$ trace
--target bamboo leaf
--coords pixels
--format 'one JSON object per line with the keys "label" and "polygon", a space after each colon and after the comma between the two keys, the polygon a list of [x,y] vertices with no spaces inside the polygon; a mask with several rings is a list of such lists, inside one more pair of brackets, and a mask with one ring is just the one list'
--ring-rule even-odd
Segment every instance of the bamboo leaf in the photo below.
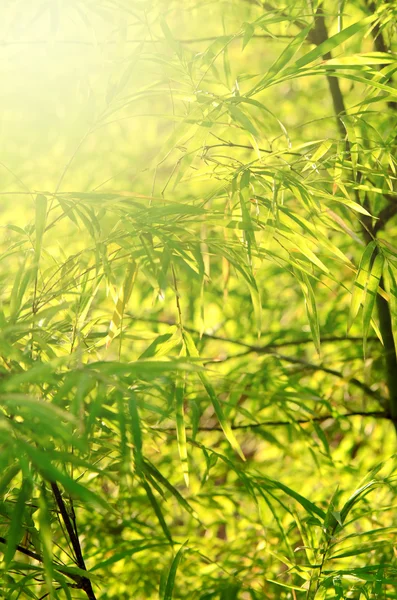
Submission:
{"label": "bamboo leaf", "polygon": [[30,498],[32,490],[32,481],[24,476],[15,506],[12,513],[10,525],[8,530],[7,543],[3,559],[6,566],[8,567],[15,554],[17,547],[21,540],[23,535],[24,517],[27,502]]}
{"label": "bamboo leaf", "polygon": [[164,534],[171,544],[173,544],[173,540],[171,534],[167,525],[160,507],[153,493],[149,484],[144,480],[142,480],[142,484],[145,490],[151,505],[156,515]]}
{"label": "bamboo leaf", "polygon": [[367,353],[367,343],[371,320],[378,290],[379,285],[383,270],[384,259],[383,255],[378,253],[375,258],[367,284],[365,294],[363,309],[363,347],[364,357]]}
{"label": "bamboo leaf", "polygon": [[184,411],[184,400],[185,380],[179,378],[176,383],[175,390],[176,419],[177,431],[178,449],[181,462],[182,470],[185,481],[187,487],[189,487],[189,470],[187,449],[185,420]]}
{"label": "bamboo leaf", "polygon": [[143,464],[143,453],[142,448],[143,448],[141,427],[139,414],[137,404],[136,397],[133,393],[129,400],[129,408],[131,420],[131,429],[134,442],[134,447],[135,465],[138,472],[141,472]]}
{"label": "bamboo leaf", "polygon": [[53,465],[46,453],[34,448],[25,442],[19,440],[19,444],[25,451],[37,469],[47,481],[53,481],[58,482],[71,494],[83,500],[89,504],[104,508],[109,509],[108,503],[100,496],[79,483]]}
{"label": "bamboo leaf", "polygon": [[387,267],[384,269],[383,276],[385,284],[385,289],[389,296],[389,302],[392,324],[392,328],[395,345],[397,348],[397,283],[395,275],[391,264],[387,260]]}
{"label": "bamboo leaf", "polygon": [[270,79],[275,75],[279,74],[295,55],[298,52],[306,38],[312,26],[308,26],[298,33],[286,47],[281,54],[269,69],[267,73],[263,79],[257,84],[260,85]]}
{"label": "bamboo leaf", "polygon": [[344,523],[348,515],[352,509],[355,504],[364,496],[371,491],[376,487],[380,485],[380,482],[376,480],[373,480],[368,482],[355,491],[349,498],[345,503],[340,512],[341,521]]}
{"label": "bamboo leaf", "polygon": [[19,472],[21,468],[19,464],[15,464],[11,466],[2,474],[2,475],[0,479],[0,498],[3,496],[12,480],[14,479]]}
{"label": "bamboo leaf", "polygon": [[38,523],[43,552],[42,553],[47,587],[50,597],[53,593],[53,581],[54,577],[53,558],[52,540],[51,521],[47,498],[44,484],[42,484],[39,502]]}
{"label": "bamboo leaf", "polygon": [[172,600],[177,570],[185,548],[187,542],[185,542],[180,548],[173,559],[168,574],[167,580],[164,591],[163,600]]}
{"label": "bamboo leaf", "polygon": [[36,199],[35,229],[36,236],[35,243],[35,260],[36,266],[40,259],[41,252],[42,246],[43,235],[45,230],[47,214],[47,198],[41,194],[37,194]]}
{"label": "bamboo leaf", "polygon": [[228,111],[235,121],[241,125],[245,130],[257,138],[258,134],[256,128],[248,117],[239,107],[234,104],[229,103],[227,106]]}
{"label": "bamboo leaf", "polygon": [[357,33],[367,28],[369,24],[373,22],[375,15],[371,15],[355,23],[324,41],[315,48],[296,61],[293,67],[295,69],[299,69],[307,65],[333,50]]}
{"label": "bamboo leaf", "polygon": [[[215,391],[207,376],[203,371],[199,371],[198,374],[203,385],[210,399],[219,422],[226,437],[230,444],[244,461],[245,457],[238,443],[230,426],[226,420],[222,407],[218,399]],[[190,334],[186,330],[182,333],[186,344],[188,356],[195,358],[199,358],[199,354],[192,338]]]}
{"label": "bamboo leaf", "polygon": [[370,267],[372,255],[376,248],[376,243],[372,240],[366,247],[361,258],[358,270],[355,278],[348,319],[347,331],[348,333],[358,313],[361,303],[362,303],[366,286],[370,273]]}
{"label": "bamboo leaf", "polygon": [[303,292],[307,314],[314,344],[319,355],[320,355],[320,332],[315,295],[308,276],[302,271],[300,271],[294,267],[294,271]]}
{"label": "bamboo leaf", "polygon": [[327,140],[323,142],[322,142],[312,156],[309,163],[305,165],[302,171],[303,173],[311,167],[316,169],[316,165],[315,163],[321,159],[331,148],[333,145],[333,141],[331,140]]}
{"label": "bamboo leaf", "polygon": [[321,520],[325,520],[326,513],[319,507],[308,499],[303,496],[289,487],[279,481],[266,477],[262,482],[262,483],[266,489],[266,485],[277,488],[285,492],[289,496],[294,499],[300,504],[304,507],[307,512],[317,515]]}
{"label": "bamboo leaf", "polygon": [[117,296],[115,299],[115,308],[109,327],[108,334],[106,340],[106,348],[108,348],[113,340],[119,333],[124,313],[125,308],[131,295],[133,286],[137,272],[137,264],[132,259],[129,263],[123,284],[119,291]]}
{"label": "bamboo leaf", "polygon": [[144,464],[145,468],[149,474],[168,490],[176,499],[181,506],[185,510],[190,514],[197,520],[199,520],[197,513],[176,488],[176,487],[172,485],[168,479],[162,475],[158,469],[149,461],[145,460]]}

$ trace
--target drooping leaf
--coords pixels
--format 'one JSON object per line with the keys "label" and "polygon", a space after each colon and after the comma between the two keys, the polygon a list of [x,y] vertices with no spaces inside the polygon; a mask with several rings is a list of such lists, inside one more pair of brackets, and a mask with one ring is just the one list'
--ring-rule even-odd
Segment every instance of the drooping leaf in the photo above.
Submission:
{"label": "drooping leaf", "polygon": [[355,279],[350,306],[347,330],[348,333],[358,313],[361,304],[363,300],[366,284],[370,274],[370,269],[371,259],[376,247],[375,241],[372,241],[367,245],[361,258],[358,270]]}
{"label": "drooping leaf", "polygon": [[137,266],[134,260],[129,262],[124,282],[115,299],[115,306],[113,315],[109,327],[108,334],[106,340],[106,347],[108,348],[115,337],[119,332],[123,317],[125,308],[131,295],[133,286],[137,272]]}
{"label": "drooping leaf", "polygon": [[379,285],[383,270],[384,258],[382,254],[378,253],[375,257],[367,283],[364,300],[363,313],[363,347],[364,357],[367,353],[367,343],[371,319],[374,308]]}
{"label": "drooping leaf", "polygon": [[169,570],[167,580],[164,591],[163,600],[172,600],[176,576],[178,567],[182,557],[187,542],[185,542],[179,549],[175,555]]}
{"label": "drooping leaf", "polygon": [[[244,461],[245,457],[241,449],[229,424],[226,419],[220,402],[212,385],[204,371],[199,371],[198,374],[201,381],[208,395],[223,431],[230,444]],[[184,338],[188,355],[194,358],[199,358],[199,354],[193,340],[192,336],[185,330],[183,333]]]}
{"label": "drooping leaf", "polygon": [[45,230],[47,215],[47,197],[41,194],[38,194],[35,202],[36,206],[35,223],[35,231],[36,235],[35,244],[35,260],[36,266],[40,259],[41,252],[42,246],[43,235]]}

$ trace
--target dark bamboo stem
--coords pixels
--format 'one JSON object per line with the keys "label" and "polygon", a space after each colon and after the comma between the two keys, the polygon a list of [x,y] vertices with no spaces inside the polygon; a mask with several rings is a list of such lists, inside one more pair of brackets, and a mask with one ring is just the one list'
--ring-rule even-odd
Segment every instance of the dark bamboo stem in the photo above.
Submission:
{"label": "dark bamboo stem", "polygon": [[[392,328],[392,324],[389,304],[378,293],[377,298],[377,307],[379,319],[379,326],[385,349],[384,353],[386,373],[386,382],[389,394],[388,405],[388,411],[397,429],[397,357]],[[338,126],[341,137],[345,137],[345,130],[339,115],[347,113],[342,92],[337,78],[327,76],[327,79],[331,94]],[[388,207],[387,211],[383,211],[382,218],[377,227],[373,227],[371,219],[363,220],[363,234],[367,243],[376,237],[376,232],[385,226],[388,220],[396,214],[396,210],[394,206],[392,208]],[[314,41],[318,44],[325,42],[328,38],[328,34],[322,9],[320,7],[317,11],[315,18],[314,33]],[[375,46],[379,51],[388,52],[380,30],[374,30],[374,40]],[[328,60],[332,58],[331,52],[324,55],[324,60]],[[383,279],[381,279],[380,286],[383,287]],[[374,9],[374,5],[371,3],[370,8]]]}
{"label": "dark bamboo stem", "polygon": [[[87,571],[80,544],[79,538],[73,526],[72,520],[69,516],[68,512],[61,493],[57,483],[51,481],[51,486],[55,500],[61,515],[68,535],[76,558],[76,563],[79,568],[84,571]],[[90,579],[86,577],[81,577],[80,588],[84,590],[89,600],[96,600],[96,598]]]}

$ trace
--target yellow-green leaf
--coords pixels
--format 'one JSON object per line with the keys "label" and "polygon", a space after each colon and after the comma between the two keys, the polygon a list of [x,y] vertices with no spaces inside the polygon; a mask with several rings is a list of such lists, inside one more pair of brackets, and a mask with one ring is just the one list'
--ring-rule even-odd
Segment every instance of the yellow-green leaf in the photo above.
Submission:
{"label": "yellow-green leaf", "polygon": [[384,258],[382,254],[377,254],[375,258],[367,284],[365,295],[363,310],[363,346],[364,356],[366,356],[367,342],[371,319],[374,307],[378,289],[383,270]]}
{"label": "yellow-green leaf", "polygon": [[[226,437],[230,444],[244,461],[245,457],[238,442],[235,437],[233,432],[229,424],[226,420],[222,407],[214,389],[207,376],[204,371],[199,371],[198,374],[210,399],[219,422]],[[199,358],[199,354],[192,337],[187,331],[183,331],[183,335],[186,345],[188,355],[195,358]]]}
{"label": "yellow-green leaf", "polygon": [[184,379],[178,377],[175,389],[176,424],[177,428],[177,433],[178,449],[181,462],[182,470],[186,485],[189,486],[189,472],[187,448],[186,433],[184,410],[184,397],[185,383]]}
{"label": "yellow-green leaf", "polygon": [[370,266],[372,255],[376,247],[375,241],[371,241],[366,247],[362,256],[357,273],[355,278],[350,306],[347,329],[348,333],[357,315],[362,302],[366,284],[370,273]]}
{"label": "yellow-green leaf", "polygon": [[133,285],[136,277],[137,267],[135,261],[131,260],[128,265],[128,266],[124,282],[120,289],[115,301],[115,307],[109,327],[108,334],[106,340],[106,348],[108,348],[112,341],[119,333],[124,311],[132,292]]}
{"label": "yellow-green leaf", "polygon": [[43,194],[38,194],[36,198],[35,223],[35,232],[36,236],[35,243],[35,260],[36,264],[38,263],[40,258],[42,245],[43,234],[44,234],[47,216],[47,199]]}

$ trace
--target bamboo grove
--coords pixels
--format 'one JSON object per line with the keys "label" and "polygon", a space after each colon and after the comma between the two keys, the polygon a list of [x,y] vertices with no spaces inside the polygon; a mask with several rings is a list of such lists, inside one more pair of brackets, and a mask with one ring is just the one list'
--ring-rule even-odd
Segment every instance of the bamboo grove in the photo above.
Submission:
{"label": "bamboo grove", "polygon": [[2,68],[0,173],[1,238],[0,245],[0,597],[8,599],[174,600],[300,600],[397,598],[396,529],[397,326],[396,169],[396,3],[389,0],[317,0],[136,0],[4,1],[0,9]]}

